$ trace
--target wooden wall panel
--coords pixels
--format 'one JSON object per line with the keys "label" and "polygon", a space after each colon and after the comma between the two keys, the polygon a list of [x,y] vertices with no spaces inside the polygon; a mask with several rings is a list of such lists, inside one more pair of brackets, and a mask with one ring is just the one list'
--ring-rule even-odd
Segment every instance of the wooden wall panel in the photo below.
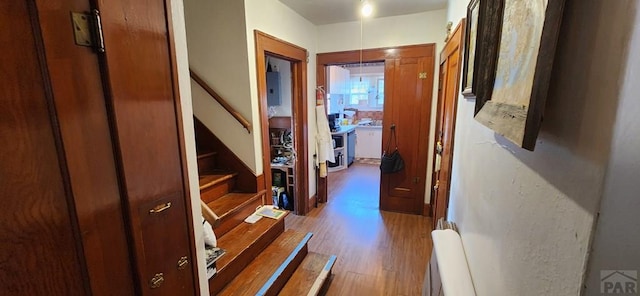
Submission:
{"label": "wooden wall panel", "polygon": [[51,85],[63,143],[79,225],[82,235],[83,251],[86,259],[91,288],[93,295],[130,295],[134,293],[130,260],[113,150],[97,54],[90,48],[75,45],[70,25],[69,11],[84,12],[91,10],[87,0],[37,0],[37,4]]}
{"label": "wooden wall panel", "polygon": [[[176,102],[172,69],[166,2],[159,0],[131,1],[98,1],[102,16],[106,49],[104,64],[107,73],[105,81],[109,88],[110,111],[117,138],[117,156],[121,174],[122,193],[126,199],[136,265],[136,275],[141,284],[139,293],[143,295],[191,295],[195,293],[196,279],[196,265],[189,233],[189,224],[181,159]],[[148,284],[155,275],[163,273],[164,283],[158,288],[153,288]],[[177,269],[177,263],[184,255],[190,263],[183,269]],[[160,209],[164,204],[171,207],[159,213],[151,213],[151,209]]]}
{"label": "wooden wall panel", "polygon": [[46,73],[43,66],[44,61],[39,53],[41,48],[36,11],[30,1],[4,1],[0,6],[0,41],[2,48],[0,67],[0,140],[0,196],[2,205],[0,211],[0,295],[88,295],[81,253],[76,243],[78,235],[71,199],[66,181],[64,164],[58,161],[60,146]]}

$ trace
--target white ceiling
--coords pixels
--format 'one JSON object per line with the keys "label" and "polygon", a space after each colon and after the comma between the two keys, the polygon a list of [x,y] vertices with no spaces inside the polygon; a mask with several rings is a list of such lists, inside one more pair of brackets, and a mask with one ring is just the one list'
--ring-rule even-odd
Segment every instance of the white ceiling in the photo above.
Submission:
{"label": "white ceiling", "polygon": [[[283,3],[316,25],[320,25],[352,21],[356,21],[360,19],[359,10],[361,0],[279,0]],[[374,7],[373,18],[379,17],[394,16],[422,12],[432,10],[444,9],[447,5],[447,0],[368,0]]]}

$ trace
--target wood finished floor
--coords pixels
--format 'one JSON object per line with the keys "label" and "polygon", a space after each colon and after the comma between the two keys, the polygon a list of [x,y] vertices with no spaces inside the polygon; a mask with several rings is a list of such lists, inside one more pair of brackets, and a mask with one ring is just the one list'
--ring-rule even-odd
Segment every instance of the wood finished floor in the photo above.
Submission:
{"label": "wood finished floor", "polygon": [[420,295],[425,272],[432,248],[430,218],[421,216],[380,211],[378,206],[379,200],[379,166],[355,163],[349,169],[329,174],[329,201],[312,210],[307,216],[288,215],[285,222],[288,229],[315,233],[309,243],[309,251],[337,255],[338,259],[333,269],[333,279],[326,295],[404,295],[409,296]]}

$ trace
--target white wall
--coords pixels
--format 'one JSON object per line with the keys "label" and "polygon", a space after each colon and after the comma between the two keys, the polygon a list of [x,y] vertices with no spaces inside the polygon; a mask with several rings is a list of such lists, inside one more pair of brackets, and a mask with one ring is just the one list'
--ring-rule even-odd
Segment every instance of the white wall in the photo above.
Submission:
{"label": "white wall", "polygon": [[[439,53],[443,49],[446,32],[447,9],[405,15],[363,20],[362,48],[366,49],[430,43],[436,43],[434,66],[434,84],[432,100],[432,107],[430,125],[430,136],[435,133],[435,119],[437,111],[437,94]],[[354,50],[361,49],[360,38],[360,21],[318,26],[318,53]],[[427,179],[425,191],[425,204],[430,201],[433,156],[429,155],[427,169]],[[429,151],[433,151],[434,137],[429,136]],[[459,20],[454,21],[453,29],[458,24]]]}
{"label": "white wall", "polygon": [[[398,16],[367,19],[363,20],[363,33],[362,48],[376,48],[431,43],[437,43],[436,54],[443,48],[446,29],[446,9]],[[318,52],[320,53],[360,49],[360,22],[356,21],[318,26]]]}
{"label": "white wall", "polygon": [[640,92],[640,57],[637,53],[640,49],[640,13],[637,2],[627,0],[625,4],[618,5],[616,14],[621,27],[633,28],[633,34],[630,46],[623,55],[628,57],[624,78],[621,84],[621,92],[616,119],[609,164],[606,176],[599,218],[593,244],[593,251],[589,260],[589,274],[585,281],[585,295],[600,295],[600,270],[634,270],[640,272],[640,237],[637,232],[640,227],[640,216],[637,211],[640,207],[640,183],[638,177],[640,169],[640,102],[637,97]]}
{"label": "white wall", "polygon": [[280,73],[280,87],[281,105],[275,106],[276,115],[274,116],[291,117],[292,115],[292,82],[291,63],[285,60],[273,57],[269,57],[269,61],[274,69],[272,70]]}
{"label": "white wall", "polygon": [[[519,148],[474,120],[473,115],[475,101],[459,97],[449,215],[459,226],[477,295],[578,295],[580,291],[590,245],[595,214],[598,209],[609,157],[610,145],[617,106],[628,37],[626,1],[587,1],[567,0],[565,14],[542,129],[534,153]],[[449,4],[448,18],[455,23],[466,14],[467,0],[452,0]]]}
{"label": "white wall", "polygon": [[200,291],[202,296],[209,295],[209,289],[208,280],[206,274],[206,258],[204,244],[202,221],[202,217],[200,209],[200,196],[198,179],[197,158],[195,146],[195,136],[193,122],[193,117],[189,71],[187,45],[183,1],[171,1],[171,14],[176,54],[177,72],[181,107],[182,127],[184,133],[185,151],[187,162],[189,190],[191,202],[196,250],[196,259],[191,261],[196,263],[199,271],[198,276]]}
{"label": "white wall", "polygon": [[[251,100],[255,105],[251,120],[259,126],[259,116],[256,68],[254,30],[258,30],[275,37],[306,49],[309,54],[309,61],[307,65],[307,85],[308,115],[309,179],[309,193],[312,197],[316,191],[316,180],[313,159],[316,132],[315,115],[315,64],[317,33],[314,25],[277,0],[245,0],[246,38],[247,43],[250,94]],[[257,159],[262,159],[260,132],[255,132],[254,148]],[[263,169],[261,161],[259,162],[257,172],[262,173]]]}
{"label": "white wall", "polygon": [[262,174],[262,162],[253,149],[260,145],[259,137],[261,133],[259,123],[254,114],[257,109],[257,100],[251,100],[250,77],[246,69],[249,67],[248,60],[253,59],[255,55],[248,55],[248,50],[253,50],[253,47],[247,47],[244,9],[244,1],[230,0],[209,1],[205,0],[184,0],[189,58],[189,63],[192,69],[200,76],[233,107],[253,124],[253,130],[249,134],[240,124],[200,87],[192,81],[193,107],[195,115],[252,170],[258,174]]}

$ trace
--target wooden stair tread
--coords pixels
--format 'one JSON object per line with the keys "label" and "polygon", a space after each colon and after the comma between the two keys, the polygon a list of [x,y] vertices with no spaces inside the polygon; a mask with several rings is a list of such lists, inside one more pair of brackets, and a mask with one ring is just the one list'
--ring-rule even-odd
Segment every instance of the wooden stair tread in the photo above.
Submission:
{"label": "wooden stair tread", "polygon": [[223,270],[226,266],[258,239],[272,227],[284,218],[276,219],[263,218],[253,224],[245,223],[244,222],[233,229],[224,235],[217,239],[217,246],[226,250],[226,254],[217,261],[217,267],[219,271]]}
{"label": "wooden stair tread", "polygon": [[201,159],[209,157],[214,156],[218,153],[214,151],[211,152],[208,152],[200,154],[197,155],[197,159]]}
{"label": "wooden stair tread", "polygon": [[330,275],[334,262],[335,264],[336,257],[318,253],[309,252],[303,261],[298,267],[285,286],[280,292],[279,295],[317,295]]}
{"label": "wooden stair tread", "polygon": [[215,185],[230,179],[236,176],[238,174],[236,173],[221,172],[223,171],[219,172],[214,172],[205,174],[201,174],[199,177],[199,188],[201,191],[209,187],[211,187]]}
{"label": "wooden stair tread", "polygon": [[[246,267],[241,273],[236,276],[234,280],[227,285],[220,295],[264,295],[273,293],[263,293],[265,285],[269,285],[278,280],[273,278],[278,276],[283,270],[288,268],[293,272],[297,266],[293,266],[296,257],[304,256],[307,252],[307,243],[311,235],[310,233],[299,232],[292,230],[287,230],[282,234],[273,242]],[[289,266],[284,264],[290,262]],[[283,274],[283,277],[289,277]],[[301,250],[299,246],[303,246]]]}
{"label": "wooden stair tread", "polygon": [[[227,194],[207,204],[218,216],[222,219],[234,212],[243,208],[246,204],[250,204],[253,201],[261,198],[261,193],[227,193]],[[252,211],[255,211],[255,207]]]}

